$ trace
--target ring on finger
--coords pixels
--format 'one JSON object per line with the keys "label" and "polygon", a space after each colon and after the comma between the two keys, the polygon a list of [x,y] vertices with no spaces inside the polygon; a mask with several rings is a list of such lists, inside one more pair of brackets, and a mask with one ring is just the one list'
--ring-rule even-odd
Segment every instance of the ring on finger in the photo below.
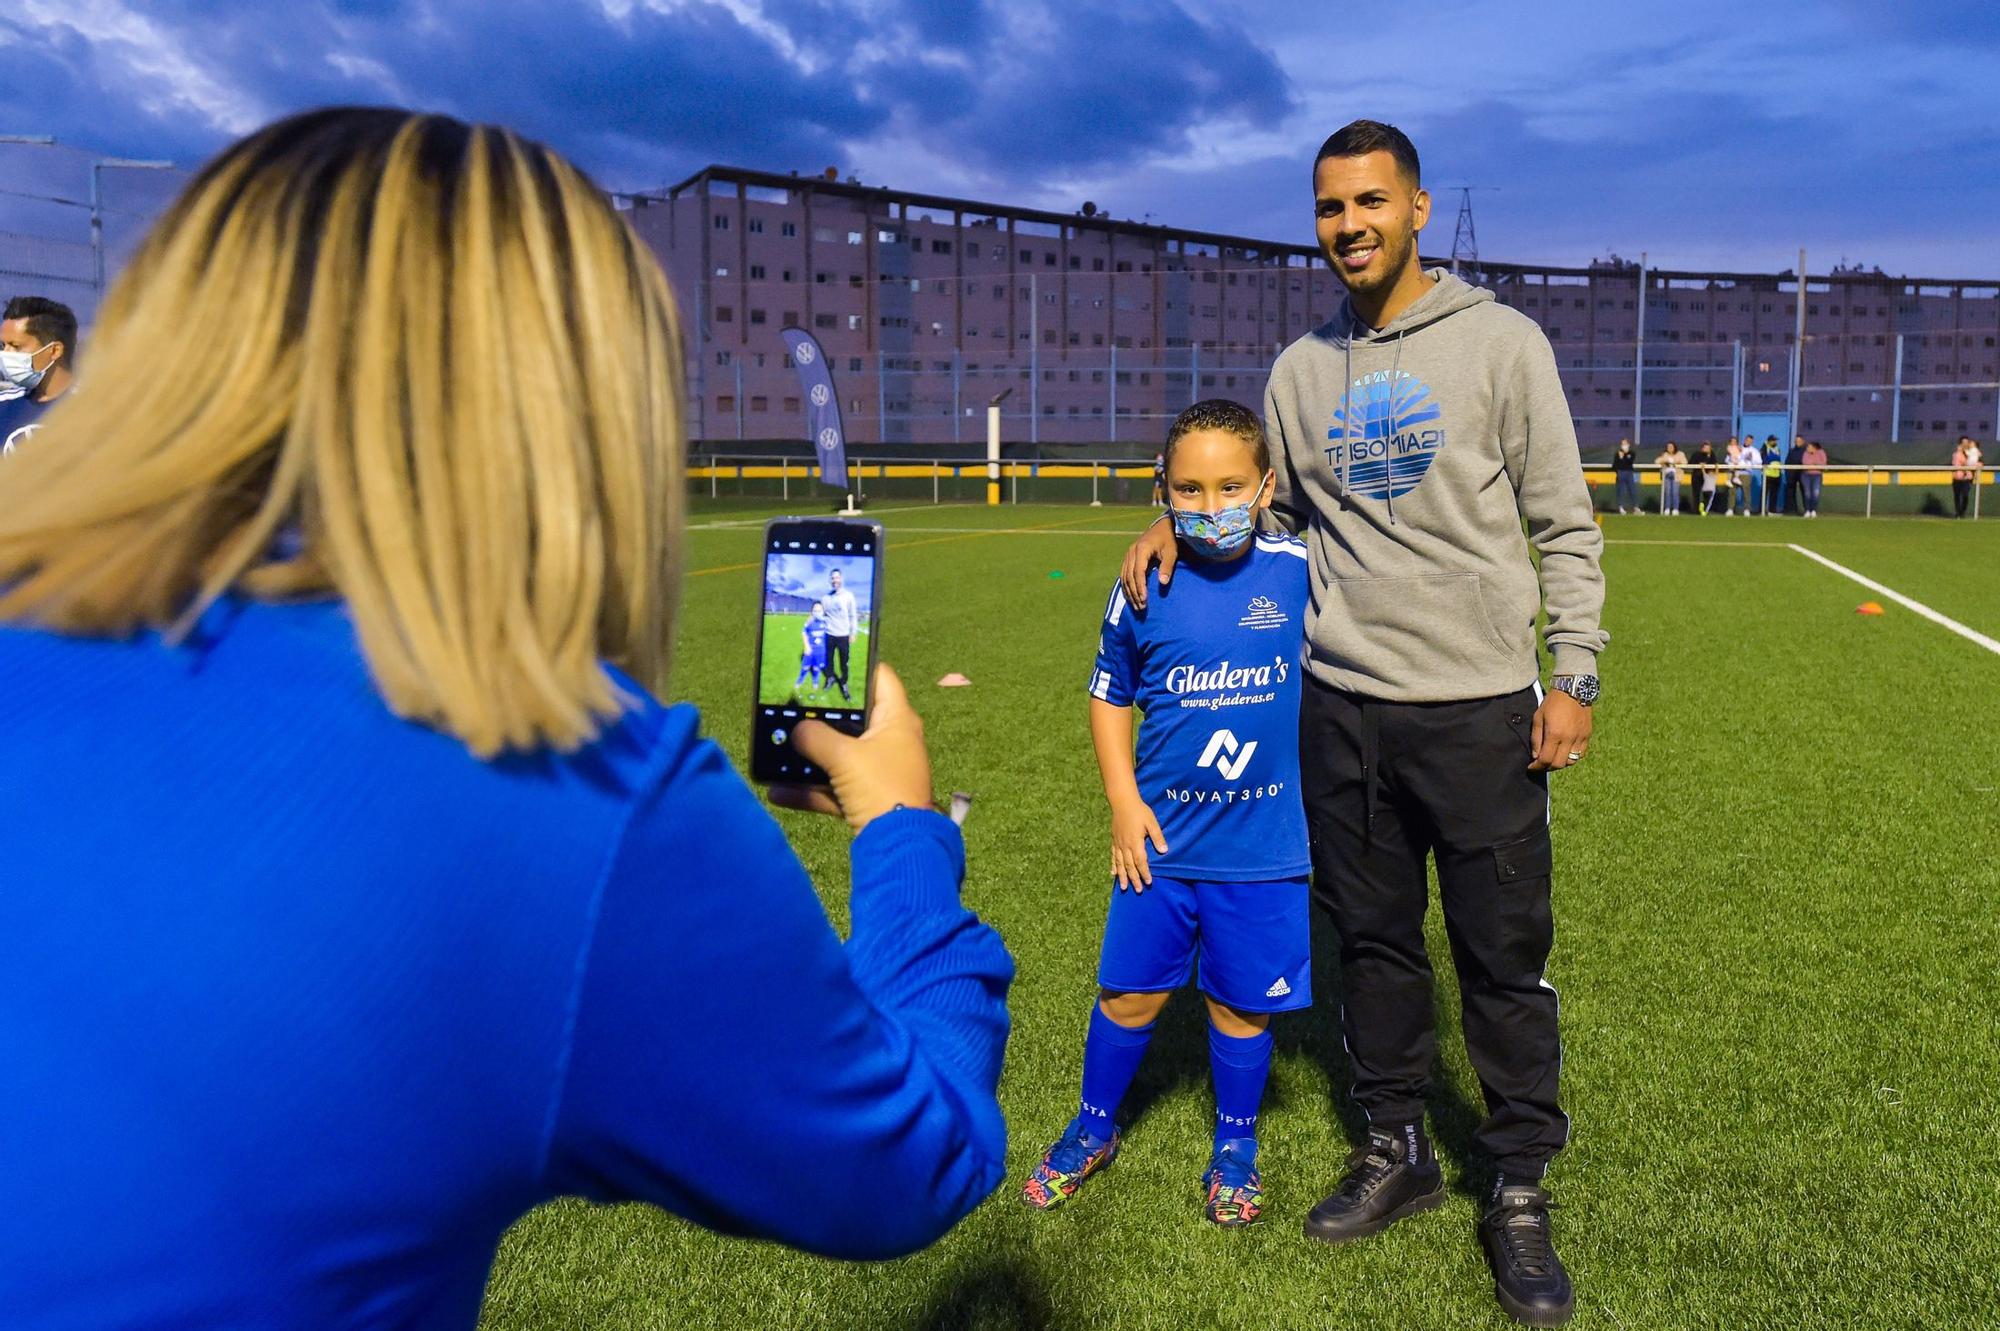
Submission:
{"label": "ring on finger", "polygon": [[1577,751],[1570,751],[1567,756],[1569,762],[1574,763],[1579,762],[1585,756],[1583,752]]}

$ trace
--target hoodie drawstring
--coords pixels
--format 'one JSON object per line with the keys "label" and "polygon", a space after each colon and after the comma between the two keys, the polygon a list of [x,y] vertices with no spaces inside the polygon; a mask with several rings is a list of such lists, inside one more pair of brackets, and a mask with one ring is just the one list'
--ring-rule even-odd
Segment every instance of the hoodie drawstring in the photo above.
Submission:
{"label": "hoodie drawstring", "polygon": [[1345,407],[1342,424],[1342,453],[1340,475],[1340,489],[1343,502],[1347,502],[1349,494],[1349,461],[1351,453],[1351,430],[1355,407],[1355,399],[1352,372],[1352,353],[1355,319],[1350,310],[1350,326],[1342,343],[1344,354],[1344,391]]}
{"label": "hoodie drawstring", "polygon": [[[1406,330],[1399,330],[1396,337],[1391,376],[1388,384],[1389,394],[1386,404],[1386,427],[1393,429],[1393,404]],[[1390,440],[1385,437],[1385,493],[1390,524],[1395,526],[1393,472],[1393,457],[1389,446]]]}

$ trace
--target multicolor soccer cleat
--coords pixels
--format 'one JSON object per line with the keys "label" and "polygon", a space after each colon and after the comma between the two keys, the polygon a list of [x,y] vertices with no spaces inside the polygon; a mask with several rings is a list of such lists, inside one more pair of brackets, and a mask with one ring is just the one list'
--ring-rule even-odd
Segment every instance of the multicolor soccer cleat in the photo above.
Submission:
{"label": "multicolor soccer cleat", "polygon": [[1087,1137],[1080,1123],[1074,1120],[1055,1144],[1051,1146],[1022,1189],[1022,1199],[1031,1207],[1044,1211],[1054,1209],[1073,1197],[1088,1177],[1108,1165],[1117,1154],[1121,1136],[1115,1131],[1108,1141],[1099,1143]]}
{"label": "multicolor soccer cleat", "polygon": [[1205,1215],[1208,1220],[1220,1226],[1239,1227],[1253,1224],[1260,1218],[1263,1206],[1260,1175],[1254,1168],[1257,1145],[1253,1138],[1225,1140],[1218,1148],[1201,1180],[1206,1187]]}

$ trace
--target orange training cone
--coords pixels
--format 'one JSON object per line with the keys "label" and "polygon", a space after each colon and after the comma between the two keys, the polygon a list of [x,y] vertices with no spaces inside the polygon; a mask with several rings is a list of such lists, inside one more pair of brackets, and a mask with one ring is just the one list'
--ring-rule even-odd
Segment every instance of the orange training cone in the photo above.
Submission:
{"label": "orange training cone", "polygon": [[1883,606],[1874,601],[1867,601],[1856,607],[1856,614],[1868,616],[1879,616],[1885,613]]}

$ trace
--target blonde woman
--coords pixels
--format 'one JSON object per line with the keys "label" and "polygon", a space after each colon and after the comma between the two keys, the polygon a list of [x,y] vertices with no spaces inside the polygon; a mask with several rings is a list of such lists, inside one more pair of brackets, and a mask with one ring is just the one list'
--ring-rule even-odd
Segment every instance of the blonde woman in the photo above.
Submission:
{"label": "blonde woman", "polygon": [[854,825],[851,939],[842,946],[781,832],[685,707],[661,706],[681,547],[680,339],[662,273],[588,180],[552,152],[495,128],[391,111],[333,110],[287,119],[235,145],[202,172],[145,243],[102,311],[94,378],[0,474],[0,841],[0,1014],[10,1086],[0,1110],[0,1323],[11,1329],[141,1326],[472,1327],[497,1239],[527,1209],[557,1194],[651,1201],[709,1226],[843,1257],[881,1258],[924,1247],[999,1182],[1005,1131],[995,1098],[1011,964],[997,937],[958,903],[962,840],[935,810],[920,723],[885,669],[873,728],[859,740],[802,727],[798,743],[833,775],[834,796],[798,797]]}

